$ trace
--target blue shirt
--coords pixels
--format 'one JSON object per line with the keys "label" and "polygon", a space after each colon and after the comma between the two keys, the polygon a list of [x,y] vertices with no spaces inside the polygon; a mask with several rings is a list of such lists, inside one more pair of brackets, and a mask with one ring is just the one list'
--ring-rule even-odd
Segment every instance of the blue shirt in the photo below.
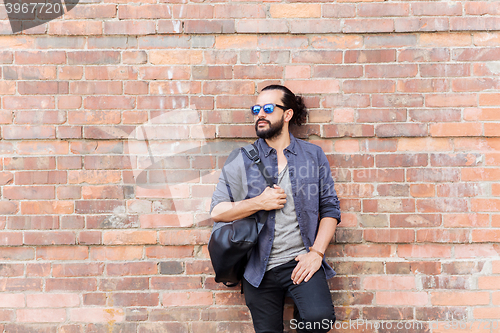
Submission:
{"label": "blue shirt", "polygon": [[[320,147],[314,144],[295,138],[290,132],[290,145],[284,149],[284,154],[287,160],[296,213],[302,239],[306,249],[313,245],[318,230],[319,222],[322,218],[329,217],[335,218],[340,224],[341,218],[338,199],[335,189],[328,160]],[[230,154],[223,168],[227,181],[221,172],[216,189],[213,194],[210,211],[221,202],[230,202],[228,185],[235,202],[260,195],[268,185],[256,164],[251,160],[239,149],[235,149]],[[259,286],[264,275],[273,243],[275,222],[275,211],[269,211],[266,222],[259,236],[258,242],[252,252],[245,270],[244,277],[254,288]],[[260,158],[267,172],[277,182],[278,170],[277,152],[267,144],[265,140],[260,138],[255,143],[258,149]],[[337,273],[323,260],[322,264],[327,280]],[[256,213],[262,222],[265,215],[264,210]],[[221,223],[226,222],[218,222],[214,227]]]}

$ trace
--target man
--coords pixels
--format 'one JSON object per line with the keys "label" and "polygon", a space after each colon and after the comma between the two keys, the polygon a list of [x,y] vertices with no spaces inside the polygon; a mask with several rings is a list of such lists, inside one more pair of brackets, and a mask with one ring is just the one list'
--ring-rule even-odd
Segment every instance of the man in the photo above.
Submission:
{"label": "man", "polygon": [[[254,116],[256,133],[259,138],[255,143],[266,171],[276,182],[273,188],[268,186],[255,164],[239,150],[232,151],[224,167],[226,178],[221,175],[213,196],[210,210],[211,216],[216,223],[228,222],[254,214],[267,219],[249,259],[242,282],[246,303],[250,310],[256,332],[283,332],[283,312],[285,295],[291,295],[295,304],[293,328],[297,328],[297,332],[328,332],[333,326],[335,315],[327,280],[336,274],[322,257],[334,235],[336,227],[340,220],[339,202],[335,190],[329,164],[323,151],[318,146],[296,138],[289,132],[290,125],[300,125],[306,120],[306,110],[301,97],[295,96],[288,88],[278,85],[272,85],[262,89],[252,110]],[[230,201],[229,191],[233,195],[235,203]]]}

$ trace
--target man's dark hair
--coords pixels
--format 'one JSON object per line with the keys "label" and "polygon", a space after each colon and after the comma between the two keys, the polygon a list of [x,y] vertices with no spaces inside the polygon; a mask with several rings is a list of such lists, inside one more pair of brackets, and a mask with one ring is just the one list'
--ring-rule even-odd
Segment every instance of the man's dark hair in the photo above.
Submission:
{"label": "man's dark hair", "polygon": [[269,85],[262,89],[262,91],[271,90],[279,90],[283,92],[282,103],[287,109],[291,108],[293,111],[293,116],[291,120],[289,124],[299,126],[306,122],[307,116],[307,110],[304,104],[303,98],[301,96],[297,96],[291,91],[287,87],[280,85]]}

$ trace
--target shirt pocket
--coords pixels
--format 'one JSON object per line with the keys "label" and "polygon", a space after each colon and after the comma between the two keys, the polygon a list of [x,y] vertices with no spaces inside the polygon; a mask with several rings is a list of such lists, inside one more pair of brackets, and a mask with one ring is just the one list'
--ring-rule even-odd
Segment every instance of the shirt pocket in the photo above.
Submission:
{"label": "shirt pocket", "polygon": [[317,178],[302,178],[300,181],[300,188],[299,192],[302,197],[302,201],[304,205],[303,207],[304,211],[308,213],[317,214],[319,210],[319,182]]}

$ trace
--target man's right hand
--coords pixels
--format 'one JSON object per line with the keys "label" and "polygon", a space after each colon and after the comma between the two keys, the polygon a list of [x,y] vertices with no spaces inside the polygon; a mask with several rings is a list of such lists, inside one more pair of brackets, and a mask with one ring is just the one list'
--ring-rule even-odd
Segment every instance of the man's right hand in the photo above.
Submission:
{"label": "man's right hand", "polygon": [[268,211],[278,209],[282,209],[286,202],[286,195],[284,189],[280,188],[278,185],[274,184],[274,188],[268,187],[258,196],[261,202],[262,209]]}

